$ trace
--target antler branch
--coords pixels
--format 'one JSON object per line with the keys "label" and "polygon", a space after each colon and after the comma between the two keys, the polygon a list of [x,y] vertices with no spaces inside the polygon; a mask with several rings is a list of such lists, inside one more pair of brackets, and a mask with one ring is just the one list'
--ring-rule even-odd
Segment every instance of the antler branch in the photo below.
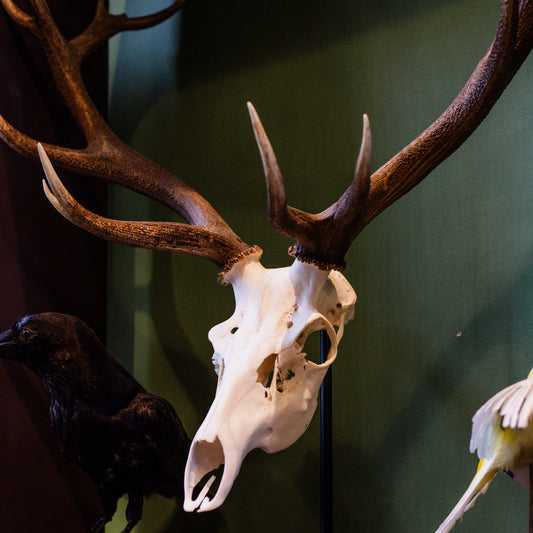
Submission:
{"label": "antler branch", "polygon": [[[517,0],[502,1],[500,20],[496,37],[488,50],[461,91],[441,116],[412,142],[373,174],[371,189],[367,204],[364,208],[358,230],[359,232],[376,216],[392,203],[415,186],[465,141],[484,119],[506,87],[530,51],[533,28],[531,21],[531,3],[521,3]],[[528,37],[529,44],[522,38]],[[519,26],[523,34],[518,33]]]}
{"label": "antler branch", "polygon": [[39,156],[48,181],[43,181],[44,191],[48,199],[59,213],[72,223],[100,237],[110,241],[138,247],[184,253],[192,253],[217,263],[221,253],[233,257],[234,251],[223,237],[202,228],[186,224],[169,222],[146,222],[114,220],[100,216],[88,210],[78,203],[63,185],[53,167],[42,145],[38,143]]}
{"label": "antler branch", "polygon": [[[81,77],[81,63],[86,54],[110,36],[120,31],[150,26],[166,18],[179,9],[186,2],[179,0],[161,12],[149,16],[129,19],[125,16],[110,15],[99,0],[94,21],[82,34],[70,41],[66,41],[54,21],[45,0],[32,0],[33,18],[21,11],[9,0],[1,0],[4,7],[14,20],[31,29],[41,41],[57,87],[85,137],[88,146],[79,150],[53,145],[43,145],[52,162],[64,168],[111,181],[128,187],[166,205],[184,218],[189,223],[172,225],[172,234],[176,240],[175,250],[209,258],[221,271],[231,264],[235,257],[252,248],[238,237],[210,204],[190,186],[171,173],[126,145],[110,129],[90,98]],[[90,216],[75,202],[69,208],[71,219],[89,231],[121,243],[160,249],[170,249],[168,228],[163,224],[152,224],[146,242],[142,243],[142,232],[135,230],[136,238],[132,239],[131,224],[118,221],[109,221],[109,227],[103,231],[104,217]],[[37,158],[37,141],[19,131],[0,116],[0,137],[16,150],[28,157]],[[202,249],[205,244],[210,250]],[[75,216],[72,210],[79,210]]]}
{"label": "antler branch", "polygon": [[170,6],[156,13],[150,15],[138,17],[129,17],[125,14],[119,15],[111,15],[104,4],[104,0],[98,0],[97,8],[95,18],[85,32],[71,41],[71,46],[77,49],[80,57],[84,58],[97,47],[118,33],[125,31],[138,30],[147,28],[158,24],[167,19],[181,9],[187,0],[177,0]]}
{"label": "antler branch", "polygon": [[362,169],[356,172],[356,180],[338,201],[322,213],[315,215],[302,212],[287,205],[283,183],[274,153],[255,112],[251,109],[252,123],[263,161],[269,198],[269,215],[272,226],[277,230],[298,240],[289,252],[302,260],[312,261],[322,268],[343,268],[345,254],[354,238],[367,224],[387,207],[418,184],[440,163],[455,151],[477,127],[488,113],[531,50],[533,43],[533,6],[530,0],[502,0],[499,26],[495,38],[488,51],[479,63],[465,86],[452,103],[436,121],[407,146],[368,178],[366,174],[370,155],[370,130],[365,120],[363,147],[360,154]]}
{"label": "antler branch", "polygon": [[345,235],[351,232],[369,192],[370,179],[371,132],[368,117],[363,115],[363,137],[352,184],[335,204],[319,214],[309,214],[287,205],[284,184],[274,152],[253,105],[248,103],[253,128],[262,158],[267,186],[268,208],[268,215],[271,225],[282,234],[295,238],[298,242],[288,251],[302,261],[315,263],[326,271],[332,268],[341,270],[345,268],[344,255],[351,241],[345,244]]}
{"label": "antler branch", "polygon": [[[206,200],[180,179],[128,147],[114,135],[96,109],[85,88],[80,73],[81,63],[87,54],[111,36],[121,31],[144,28],[157,23],[179,10],[185,0],[177,0],[165,10],[145,17],[130,18],[125,15],[111,15],[99,0],[94,20],[84,32],[70,41],[66,41],[55,24],[45,0],[32,0],[33,17],[22,11],[10,0],[0,0],[14,21],[34,32],[41,41],[57,86],[87,141],[86,149],[78,150],[46,144],[45,149],[53,162],[63,167],[116,182],[159,201],[179,213],[189,224],[142,223],[145,231],[137,223],[114,221],[89,213],[68,195],[48,167],[52,190],[47,193],[52,202],[69,220],[103,237],[127,244],[179,251],[207,257],[224,271],[243,255],[255,250],[240,239]],[[533,44],[533,5],[531,0],[503,0],[499,25],[494,41],[462,90],[442,115],[413,141],[370,176],[370,128],[367,116],[363,117],[363,137],[353,182],[338,201],[321,213],[309,214],[287,204],[283,180],[272,148],[254,108],[249,104],[251,119],[265,169],[268,197],[268,215],[273,228],[297,240],[289,252],[300,260],[312,262],[325,269],[344,269],[344,256],[355,236],[377,215],[416,185],[456,149],[481,123],[529,53]],[[26,136],[0,117],[0,137],[25,156],[36,157],[36,140]]]}
{"label": "antler branch", "polygon": [[16,23],[29,29],[35,32],[37,28],[35,21],[32,17],[19,8],[12,0],[2,0],[2,4],[4,8],[8,14]]}

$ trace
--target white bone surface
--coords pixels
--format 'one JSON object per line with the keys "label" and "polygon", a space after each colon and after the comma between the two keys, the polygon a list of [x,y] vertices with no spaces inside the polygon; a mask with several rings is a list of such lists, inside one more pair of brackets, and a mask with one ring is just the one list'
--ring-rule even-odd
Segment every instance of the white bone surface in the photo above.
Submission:
{"label": "white bone surface", "polygon": [[[213,362],[218,376],[216,395],[209,411],[193,440],[185,472],[185,491],[184,510],[208,511],[217,508],[224,502],[240,469],[243,459],[252,449],[259,448],[268,453],[279,451],[291,445],[305,432],[316,409],[319,389],[328,368],[336,358],[338,344],[342,336],[344,323],[353,317],[356,294],[345,277],[337,271],[325,271],[297,260],[288,268],[266,269],[260,264],[258,252],[238,262],[224,278],[234,289],[236,305],[233,316],[209,330],[209,338],[214,348]],[[318,364],[306,358],[305,341],[310,334],[324,328],[332,343],[325,363]],[[202,478],[224,464],[217,492],[211,498],[206,494],[217,476],[212,474],[200,484]],[[192,497],[194,488],[201,491]]]}

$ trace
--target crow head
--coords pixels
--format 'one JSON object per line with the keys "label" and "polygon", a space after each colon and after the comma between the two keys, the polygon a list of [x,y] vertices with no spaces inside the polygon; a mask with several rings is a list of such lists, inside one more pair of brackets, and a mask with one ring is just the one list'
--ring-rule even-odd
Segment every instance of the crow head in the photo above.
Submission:
{"label": "crow head", "polygon": [[28,315],[16,321],[9,330],[0,333],[0,358],[15,360],[24,364],[37,373],[40,377],[49,372],[50,368],[59,362],[61,358],[61,353],[68,343],[66,338],[57,331],[56,324],[57,320],[54,312],[37,315]]}
{"label": "crow head", "polygon": [[105,348],[93,331],[81,320],[73,316],[57,313],[42,313],[26,316],[16,321],[10,329],[0,334],[0,358],[15,360],[27,366],[38,375],[49,392],[56,395],[62,393],[67,396],[76,397],[89,403],[105,403],[109,406],[122,402],[140,387],[133,379],[107,352]]}

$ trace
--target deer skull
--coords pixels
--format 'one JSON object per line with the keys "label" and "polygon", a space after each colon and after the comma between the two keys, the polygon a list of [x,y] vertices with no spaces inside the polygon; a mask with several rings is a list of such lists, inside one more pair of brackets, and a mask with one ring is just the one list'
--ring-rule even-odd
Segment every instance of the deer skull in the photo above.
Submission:
{"label": "deer skull", "polygon": [[[235,265],[224,279],[233,286],[236,303],[235,312],[230,318],[210,329],[209,338],[214,348],[213,362],[218,376],[218,383],[214,401],[203,423],[194,437],[185,472],[185,511],[209,511],[221,505],[229,492],[245,457],[252,449],[259,448],[270,454],[286,448],[301,436],[308,426],[316,408],[319,388],[328,368],[336,358],[338,344],[342,336],[344,323],[352,318],[356,296],[351,286],[340,272],[321,270],[313,265],[296,260],[289,268],[265,269],[259,261],[260,253],[254,253]],[[320,365],[308,360],[304,351],[305,341],[311,333],[325,329],[331,341],[331,347],[325,362]],[[207,494],[217,478],[221,483],[211,499]],[[223,465],[222,475],[213,473]]]}

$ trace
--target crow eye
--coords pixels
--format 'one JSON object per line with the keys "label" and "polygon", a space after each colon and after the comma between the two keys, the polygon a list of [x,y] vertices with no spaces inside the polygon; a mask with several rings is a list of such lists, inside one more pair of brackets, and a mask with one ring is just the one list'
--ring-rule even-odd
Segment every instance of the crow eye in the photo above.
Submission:
{"label": "crow eye", "polygon": [[20,337],[24,340],[26,341],[31,339],[33,336],[33,332],[28,328],[25,327],[20,330]]}

